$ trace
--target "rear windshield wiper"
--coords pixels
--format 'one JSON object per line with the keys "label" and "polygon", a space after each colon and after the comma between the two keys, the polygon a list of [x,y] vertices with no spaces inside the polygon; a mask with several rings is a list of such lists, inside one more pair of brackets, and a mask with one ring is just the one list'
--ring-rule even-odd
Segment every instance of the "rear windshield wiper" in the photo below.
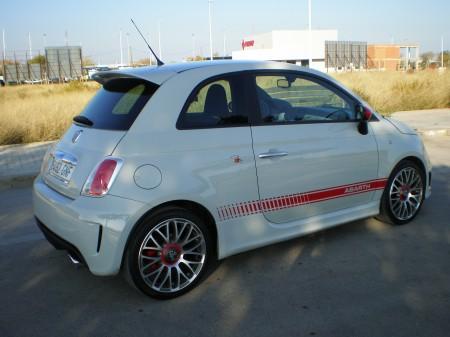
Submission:
{"label": "rear windshield wiper", "polygon": [[90,119],[86,117],[81,115],[78,115],[74,117],[73,120],[76,124],[79,124],[91,127],[94,124]]}

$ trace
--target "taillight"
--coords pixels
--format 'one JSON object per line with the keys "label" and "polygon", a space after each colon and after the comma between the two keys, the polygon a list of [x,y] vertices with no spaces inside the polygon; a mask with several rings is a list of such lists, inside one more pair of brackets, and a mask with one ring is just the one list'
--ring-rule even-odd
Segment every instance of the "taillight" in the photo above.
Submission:
{"label": "taillight", "polygon": [[106,158],[101,163],[96,166],[89,176],[82,190],[82,194],[87,196],[98,197],[104,196],[108,192],[116,177],[123,163],[122,159],[116,158]]}
{"label": "taillight", "polygon": [[41,166],[40,173],[43,175],[47,172],[51,154],[54,149],[55,149],[56,145],[56,143],[54,143],[48,147],[44,156],[43,159]]}

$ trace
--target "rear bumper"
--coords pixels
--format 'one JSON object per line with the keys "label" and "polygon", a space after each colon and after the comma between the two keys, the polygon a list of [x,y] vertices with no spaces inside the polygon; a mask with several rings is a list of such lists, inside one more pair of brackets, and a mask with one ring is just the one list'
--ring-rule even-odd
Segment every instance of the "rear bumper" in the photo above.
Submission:
{"label": "rear bumper", "polygon": [[61,250],[65,250],[75,259],[84,265],[86,265],[86,261],[81,253],[77,248],[54,233],[50,230],[36,217],[35,218],[38,226],[46,238],[56,249]]}
{"label": "rear bumper", "polygon": [[145,210],[143,203],[110,195],[100,198],[93,198],[80,196],[75,199],[70,199],[48,187],[38,175],[34,183],[33,194],[33,201],[34,213],[39,226],[49,242],[57,248],[66,250],[75,258],[86,265],[93,274],[100,275],[112,275],[117,273],[120,269],[123,254],[130,231]]}

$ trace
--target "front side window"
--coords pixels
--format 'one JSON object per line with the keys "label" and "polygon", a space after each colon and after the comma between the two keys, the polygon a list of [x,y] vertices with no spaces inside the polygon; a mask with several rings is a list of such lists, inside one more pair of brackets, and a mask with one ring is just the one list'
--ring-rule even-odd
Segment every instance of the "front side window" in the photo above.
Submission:
{"label": "front side window", "polygon": [[352,103],[345,99],[334,91],[325,86],[314,81],[297,76],[288,74],[290,75],[268,75],[256,76],[256,84],[257,96],[262,122],[267,123],[302,122],[350,121],[355,119],[355,110]]}
{"label": "front side window", "polygon": [[246,125],[248,122],[248,118],[241,107],[242,93],[238,79],[233,77],[211,81],[201,86],[193,92],[187,102],[178,122],[177,126],[182,129],[203,128]]}

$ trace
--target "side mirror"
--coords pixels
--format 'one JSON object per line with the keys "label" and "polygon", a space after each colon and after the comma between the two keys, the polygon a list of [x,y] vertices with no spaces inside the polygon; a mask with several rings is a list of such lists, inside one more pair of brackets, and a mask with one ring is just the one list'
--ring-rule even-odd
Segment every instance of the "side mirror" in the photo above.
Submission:
{"label": "side mirror", "polygon": [[359,103],[356,107],[356,112],[360,117],[360,121],[358,125],[358,131],[363,135],[367,135],[368,133],[368,121],[371,119],[372,115],[372,111],[368,108],[360,104]]}
{"label": "side mirror", "polygon": [[278,79],[277,82],[277,86],[278,88],[282,88],[284,89],[289,88],[291,87],[291,83],[286,79]]}

